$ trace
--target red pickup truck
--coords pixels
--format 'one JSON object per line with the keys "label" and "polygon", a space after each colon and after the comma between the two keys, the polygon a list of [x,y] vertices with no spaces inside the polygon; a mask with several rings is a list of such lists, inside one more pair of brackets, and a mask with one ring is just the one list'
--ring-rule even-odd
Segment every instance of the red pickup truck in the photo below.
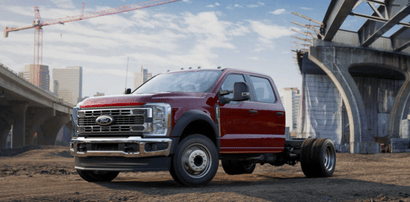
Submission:
{"label": "red pickup truck", "polygon": [[128,88],[125,95],[88,98],[76,106],[73,111],[73,121],[75,133],[70,143],[70,150],[75,158],[75,167],[80,176],[86,181],[111,181],[122,171],[169,171],[176,182],[188,186],[197,186],[209,183],[216,174],[220,160],[224,171],[229,175],[252,173],[257,163],[268,163],[274,166],[280,166],[286,164],[294,165],[300,161],[303,172],[308,177],[327,177],[333,174],[336,163],[335,149],[331,140],[323,138],[319,139],[310,138],[305,140],[297,139],[285,140],[285,112],[273,80],[268,76],[260,74],[231,69],[188,69],[190,70],[168,72],[157,75],[146,82],[132,92]]}

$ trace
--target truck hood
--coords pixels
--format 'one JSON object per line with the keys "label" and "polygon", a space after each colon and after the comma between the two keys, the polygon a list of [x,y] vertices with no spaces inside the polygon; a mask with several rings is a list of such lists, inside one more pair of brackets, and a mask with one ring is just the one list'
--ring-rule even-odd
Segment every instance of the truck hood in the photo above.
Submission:
{"label": "truck hood", "polygon": [[137,106],[144,105],[150,102],[163,102],[164,99],[186,99],[199,98],[203,97],[206,93],[201,93],[179,92],[163,92],[165,93],[145,94],[138,94],[122,95],[108,96],[96,97],[88,98],[77,104],[82,108],[89,108],[106,107],[119,106],[117,107],[130,106]]}

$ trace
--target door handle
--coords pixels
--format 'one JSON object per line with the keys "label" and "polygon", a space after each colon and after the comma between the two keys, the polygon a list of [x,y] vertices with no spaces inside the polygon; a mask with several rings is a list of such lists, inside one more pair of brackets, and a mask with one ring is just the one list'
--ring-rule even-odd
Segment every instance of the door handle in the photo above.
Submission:
{"label": "door handle", "polygon": [[257,110],[248,110],[249,113],[257,113]]}
{"label": "door handle", "polygon": [[284,115],[284,112],[276,112],[276,115]]}

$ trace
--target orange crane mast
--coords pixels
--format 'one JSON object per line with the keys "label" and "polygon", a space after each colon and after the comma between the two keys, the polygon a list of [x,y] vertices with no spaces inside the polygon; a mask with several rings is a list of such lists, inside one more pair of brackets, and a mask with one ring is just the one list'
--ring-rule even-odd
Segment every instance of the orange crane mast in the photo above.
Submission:
{"label": "orange crane mast", "polygon": [[34,49],[33,70],[33,74],[32,83],[41,86],[42,80],[41,75],[37,73],[39,69],[42,64],[43,46],[43,32],[42,27],[45,26],[59,24],[63,24],[69,22],[79,21],[103,16],[116,14],[146,8],[157,6],[169,3],[181,1],[182,0],[150,0],[152,1],[145,2],[129,5],[125,5],[120,7],[88,13],[84,13],[84,2],[82,5],[82,11],[80,15],[70,16],[65,17],[61,18],[42,21],[41,18],[38,5],[34,7],[35,19],[31,25],[15,28],[17,27],[4,27],[4,37],[7,38],[10,31],[11,32],[17,31],[34,28]]}

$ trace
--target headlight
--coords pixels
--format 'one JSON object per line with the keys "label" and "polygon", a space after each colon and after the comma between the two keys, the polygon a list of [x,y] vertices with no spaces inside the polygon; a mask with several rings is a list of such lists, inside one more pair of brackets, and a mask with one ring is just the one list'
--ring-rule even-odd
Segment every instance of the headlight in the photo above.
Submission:
{"label": "headlight", "polygon": [[77,128],[77,118],[78,110],[81,108],[77,106],[73,108],[72,118],[72,122],[74,131],[73,136],[76,137],[77,137],[79,132]]}
{"label": "headlight", "polygon": [[152,128],[151,132],[145,132],[144,135],[153,136],[168,136],[171,128],[171,120],[172,122],[171,113],[171,107],[169,104],[163,103],[149,103],[144,106],[147,106],[152,108],[152,120],[153,118],[152,124]]}

